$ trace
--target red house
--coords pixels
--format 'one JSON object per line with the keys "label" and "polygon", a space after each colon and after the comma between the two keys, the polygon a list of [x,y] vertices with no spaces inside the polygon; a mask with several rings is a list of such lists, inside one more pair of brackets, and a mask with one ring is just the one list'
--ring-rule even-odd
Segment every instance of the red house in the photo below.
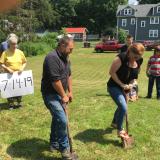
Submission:
{"label": "red house", "polygon": [[86,28],[80,27],[82,28],[65,28],[65,32],[68,34],[70,34],[74,36],[74,40],[79,40],[86,41],[86,35],[88,31]]}

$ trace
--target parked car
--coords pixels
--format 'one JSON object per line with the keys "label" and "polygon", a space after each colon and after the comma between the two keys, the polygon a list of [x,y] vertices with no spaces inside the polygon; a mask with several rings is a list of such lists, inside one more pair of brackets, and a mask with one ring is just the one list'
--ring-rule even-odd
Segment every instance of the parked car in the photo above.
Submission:
{"label": "parked car", "polygon": [[153,41],[149,40],[151,41],[147,40],[145,41],[138,41],[136,42],[142,43],[147,51],[150,51],[154,49],[156,45],[157,46],[159,43],[160,45],[160,41]]}
{"label": "parked car", "polygon": [[160,45],[160,42],[156,41],[156,42],[151,43],[145,46],[146,50],[149,51],[153,50],[157,45]]}
{"label": "parked car", "polygon": [[124,44],[117,43],[119,42],[117,41],[105,41],[107,42],[103,42],[96,44],[95,49],[96,52],[100,53],[104,51],[119,51],[120,49]]}
{"label": "parked car", "polygon": [[136,41],[143,44],[146,50],[152,50],[152,47],[151,46],[153,45],[154,41],[151,41],[148,40],[144,41]]}

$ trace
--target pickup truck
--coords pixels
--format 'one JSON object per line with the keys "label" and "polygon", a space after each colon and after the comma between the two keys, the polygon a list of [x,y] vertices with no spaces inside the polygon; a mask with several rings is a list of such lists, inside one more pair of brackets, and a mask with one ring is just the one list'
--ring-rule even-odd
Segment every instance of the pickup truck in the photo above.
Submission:
{"label": "pickup truck", "polygon": [[96,52],[100,53],[104,51],[119,51],[120,49],[124,44],[119,44],[118,41],[105,41],[107,42],[103,42],[96,44],[95,49]]}

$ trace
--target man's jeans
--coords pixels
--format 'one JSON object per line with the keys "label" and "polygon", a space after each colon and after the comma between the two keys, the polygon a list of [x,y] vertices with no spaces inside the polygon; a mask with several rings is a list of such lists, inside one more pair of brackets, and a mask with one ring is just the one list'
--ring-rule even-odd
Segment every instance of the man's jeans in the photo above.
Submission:
{"label": "man's jeans", "polygon": [[160,76],[156,77],[151,75],[149,76],[148,89],[148,94],[147,95],[148,97],[152,97],[152,92],[154,84],[155,79],[156,81],[156,86],[157,94],[157,98],[160,98]]}
{"label": "man's jeans", "polygon": [[112,98],[117,105],[118,106],[114,114],[114,117],[112,123],[117,124],[117,128],[120,132],[123,128],[122,126],[123,124],[123,120],[127,110],[127,106],[125,96],[122,89],[121,89],[117,87],[108,87],[108,91],[110,94]]}
{"label": "man's jeans", "polygon": [[47,94],[49,95],[41,94],[43,95],[43,99],[46,106],[49,109],[52,116],[51,130],[50,139],[50,144],[51,144],[53,148],[57,148],[61,151],[65,150],[65,149],[69,148],[69,144],[67,132],[67,121],[66,117],[62,104],[60,96],[56,94]]}

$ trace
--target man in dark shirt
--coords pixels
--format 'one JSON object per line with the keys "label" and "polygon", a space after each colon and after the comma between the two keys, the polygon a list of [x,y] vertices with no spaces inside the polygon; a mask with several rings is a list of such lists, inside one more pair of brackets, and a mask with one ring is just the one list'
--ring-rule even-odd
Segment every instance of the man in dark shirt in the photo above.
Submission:
{"label": "man in dark shirt", "polygon": [[74,46],[73,40],[69,37],[68,36],[64,36],[64,37],[60,39],[57,48],[54,52],[48,54],[45,58],[43,66],[43,75],[41,83],[41,90],[44,102],[46,106],[50,111],[52,116],[51,130],[50,139],[50,146],[52,151],[57,150],[61,152],[62,158],[68,160],[72,159],[71,156],[69,148],[70,148],[67,133],[67,118],[65,114],[64,107],[66,103],[71,102],[73,98],[72,91],[72,83],[70,66],[69,55],[72,51]]}
{"label": "man in dark shirt", "polygon": [[127,35],[126,40],[126,44],[120,48],[120,53],[128,52],[127,51],[128,48],[131,44],[132,46],[133,41],[133,37],[131,35]]}

